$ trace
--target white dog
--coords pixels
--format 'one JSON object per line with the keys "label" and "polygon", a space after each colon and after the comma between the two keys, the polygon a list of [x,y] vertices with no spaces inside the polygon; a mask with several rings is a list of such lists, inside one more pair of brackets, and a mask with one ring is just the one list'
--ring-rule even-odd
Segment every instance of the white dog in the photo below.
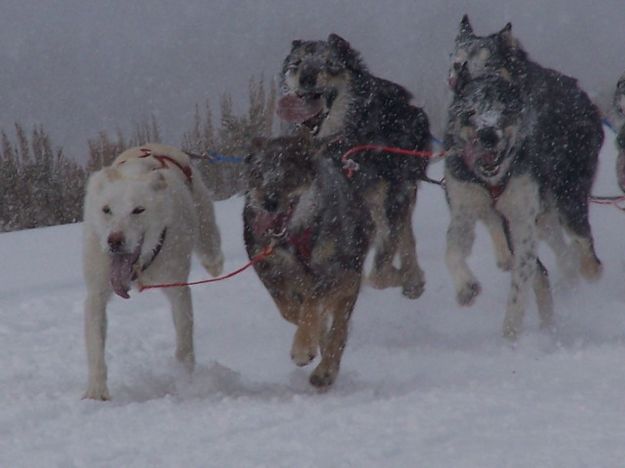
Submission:
{"label": "white dog", "polygon": [[[85,334],[89,374],[85,398],[103,400],[110,398],[107,386],[107,371],[105,359],[106,305],[113,292],[126,299],[131,285],[139,280],[144,284],[183,282],[188,279],[192,250],[196,251],[204,267],[214,276],[221,274],[223,263],[219,232],[215,223],[213,207],[209,192],[198,173],[194,173],[186,154],[175,148],[157,144],[148,144],[124,151],[110,166],[95,173],[89,178],[84,205],[84,273],[87,289],[85,308]],[[176,331],[176,358],[192,371],[194,362],[192,302],[189,287],[162,289],[171,305]]]}

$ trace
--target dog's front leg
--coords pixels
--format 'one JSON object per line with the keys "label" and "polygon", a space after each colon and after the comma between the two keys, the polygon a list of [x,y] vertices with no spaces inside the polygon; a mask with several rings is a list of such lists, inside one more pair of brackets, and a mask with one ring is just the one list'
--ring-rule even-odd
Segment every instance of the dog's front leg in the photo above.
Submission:
{"label": "dog's front leg", "polygon": [[344,349],[346,345],[348,334],[348,323],[356,302],[360,286],[360,278],[358,274],[345,279],[338,289],[324,299],[324,323],[326,318],[332,320],[330,324],[323,323],[321,342],[321,361],[310,376],[310,383],[317,388],[324,389],[334,383],[338,374]]}
{"label": "dog's front leg", "polygon": [[471,252],[475,237],[475,226],[478,214],[481,208],[490,201],[484,189],[474,184],[457,180],[447,172],[446,176],[447,184],[447,192],[450,209],[450,222],[447,232],[446,264],[454,282],[458,304],[466,306],[471,305],[482,288],[470,269],[466,260]]}
{"label": "dog's front leg", "polygon": [[190,373],[193,369],[195,364],[193,334],[193,313],[190,287],[181,287],[165,289],[163,290],[170,303],[176,332],[176,350],[175,355],[177,360],[182,363]]}
{"label": "dog's front leg", "polygon": [[513,340],[517,338],[520,333],[529,289],[535,278],[537,263],[537,232],[536,219],[539,209],[539,199],[538,186],[528,174],[518,177],[513,177],[496,205],[508,221],[512,249],[514,253],[510,292],[508,296],[503,331],[504,336]]}
{"label": "dog's front leg", "polygon": [[318,300],[305,299],[299,312],[297,326],[291,350],[291,357],[294,363],[298,366],[304,366],[310,363],[316,357],[319,344],[319,336],[321,321],[321,312]]}
{"label": "dog's front leg", "polygon": [[482,214],[482,219],[488,230],[492,240],[496,257],[497,267],[504,271],[508,271],[512,268],[513,256],[509,246],[505,227],[506,221],[497,211],[491,208],[492,209],[486,209]]}
{"label": "dog's front leg", "polygon": [[105,293],[101,292],[89,292],[85,301],[85,341],[87,354],[88,372],[88,386],[83,398],[86,399],[103,400],[110,400],[110,395],[107,386],[107,368],[105,358],[105,345],[107,324],[106,309],[106,305],[110,296],[109,292]]}

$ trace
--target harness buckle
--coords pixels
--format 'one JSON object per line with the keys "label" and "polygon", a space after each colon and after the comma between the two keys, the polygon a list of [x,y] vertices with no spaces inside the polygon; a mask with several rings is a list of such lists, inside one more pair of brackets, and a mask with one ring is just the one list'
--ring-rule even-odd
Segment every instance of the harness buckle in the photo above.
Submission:
{"label": "harness buckle", "polygon": [[360,166],[357,162],[350,158],[347,158],[343,160],[343,169],[346,173],[348,178],[351,178],[354,173],[360,170]]}

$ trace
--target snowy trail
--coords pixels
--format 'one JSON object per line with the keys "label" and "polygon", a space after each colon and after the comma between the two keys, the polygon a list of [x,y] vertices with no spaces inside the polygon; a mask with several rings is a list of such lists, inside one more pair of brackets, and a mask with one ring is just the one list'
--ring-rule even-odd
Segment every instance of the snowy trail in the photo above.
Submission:
{"label": "snowy trail", "polygon": [[[524,334],[515,349],[500,337],[509,276],[497,270],[486,233],[480,229],[471,262],[484,288],[474,307],[459,309],[443,260],[444,235],[448,220],[443,194],[437,186],[422,187],[415,220],[420,262],[426,273],[426,292],[417,302],[404,299],[397,290],[377,291],[364,287],[356,307],[341,371],[335,387],[320,395],[306,382],[311,368],[297,369],[288,358],[293,329],[281,318],[252,270],[228,281],[194,288],[197,368],[191,380],[179,371],[173,360],[173,328],[165,300],[159,292],[133,293],[130,301],[115,299],[109,306],[107,354],[112,402],[103,403],[80,400],[87,379],[82,333],[81,231],[79,225],[50,228],[0,235],[0,253],[4,266],[0,275],[0,467],[216,466],[331,467],[625,467],[625,242],[625,215],[611,207],[593,206],[590,212],[599,255],[605,266],[604,276],[596,285],[556,286],[557,329],[551,337],[540,332],[534,306],[527,311]],[[242,241],[241,198],[217,203],[217,217],[223,233],[227,272],[246,262]],[[615,193],[612,139],[608,131],[596,193]],[[543,256],[558,285],[553,258],[545,251]],[[205,277],[196,263],[192,278]],[[432,168],[432,177],[442,170],[440,163]]]}

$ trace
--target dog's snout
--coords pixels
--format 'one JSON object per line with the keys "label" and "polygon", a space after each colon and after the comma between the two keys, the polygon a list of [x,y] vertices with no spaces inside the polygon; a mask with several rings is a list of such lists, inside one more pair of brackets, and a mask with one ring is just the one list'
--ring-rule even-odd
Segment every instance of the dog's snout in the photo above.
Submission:
{"label": "dog's snout", "polygon": [[263,206],[266,211],[271,212],[275,212],[278,208],[279,202],[278,197],[274,194],[269,194],[264,197],[263,202]]}
{"label": "dog's snout", "polygon": [[110,251],[114,253],[118,253],[123,249],[125,241],[125,235],[121,232],[113,232],[108,236],[107,241]]}
{"label": "dog's snout", "polygon": [[499,137],[495,129],[491,127],[489,127],[478,130],[477,134],[481,145],[485,148],[494,148],[497,144],[499,140]]}
{"label": "dog's snout", "polygon": [[317,79],[317,71],[316,67],[310,66],[303,66],[300,72],[299,80],[301,88],[308,88],[310,89],[315,88]]}

